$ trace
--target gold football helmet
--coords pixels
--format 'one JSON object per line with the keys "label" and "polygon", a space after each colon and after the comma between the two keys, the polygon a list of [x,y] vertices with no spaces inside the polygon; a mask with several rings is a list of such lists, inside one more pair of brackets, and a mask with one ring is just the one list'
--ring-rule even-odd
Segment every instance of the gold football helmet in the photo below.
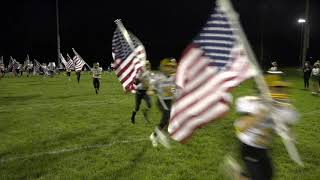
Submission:
{"label": "gold football helmet", "polygon": [[280,74],[269,74],[265,76],[265,80],[270,89],[271,95],[272,98],[275,99],[282,100],[286,100],[289,98],[288,93],[288,88],[290,87],[290,83],[284,81]]}
{"label": "gold football helmet", "polygon": [[160,71],[167,75],[174,75],[176,72],[177,67],[177,63],[175,59],[173,58],[167,58],[163,59],[160,63]]}
{"label": "gold football helmet", "polygon": [[99,62],[97,62],[92,65],[95,67],[99,67]]}

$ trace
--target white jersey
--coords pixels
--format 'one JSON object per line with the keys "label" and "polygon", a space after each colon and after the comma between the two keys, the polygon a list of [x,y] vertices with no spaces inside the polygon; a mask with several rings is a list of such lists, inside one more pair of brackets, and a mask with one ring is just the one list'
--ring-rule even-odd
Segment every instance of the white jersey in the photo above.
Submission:
{"label": "white jersey", "polygon": [[151,78],[150,83],[157,92],[158,95],[161,99],[166,100],[171,100],[174,98],[176,91],[175,80],[175,76],[166,76],[165,74],[161,73],[156,73],[153,78]]}
{"label": "white jersey", "polygon": [[266,148],[270,145],[275,128],[276,127],[274,122],[278,122],[286,124],[290,124],[295,123],[298,119],[298,114],[290,104],[284,103],[276,103],[271,111],[269,111],[267,106],[260,98],[249,96],[245,96],[247,97],[242,97],[237,100],[236,104],[238,112],[247,114],[236,121],[234,124],[236,130],[236,134],[239,140],[244,143],[251,146],[258,148]]}
{"label": "white jersey", "polygon": [[100,80],[102,72],[102,68],[100,67],[95,68],[95,67],[91,69],[93,79],[94,78],[99,78]]}
{"label": "white jersey", "polygon": [[312,76],[320,76],[320,68],[313,68],[312,71]]}
{"label": "white jersey", "polygon": [[148,81],[154,77],[154,73],[150,71],[143,71],[145,72],[141,72],[137,75],[136,82],[136,86],[137,84],[136,89],[139,90],[147,90],[150,82]]}
{"label": "white jersey", "polygon": [[28,70],[31,70],[33,68],[33,64],[28,64],[27,67]]}

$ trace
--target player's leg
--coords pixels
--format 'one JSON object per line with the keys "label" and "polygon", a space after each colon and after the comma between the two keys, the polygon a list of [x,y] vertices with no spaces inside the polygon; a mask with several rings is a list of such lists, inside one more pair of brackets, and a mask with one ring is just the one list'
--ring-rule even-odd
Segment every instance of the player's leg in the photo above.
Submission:
{"label": "player's leg", "polygon": [[146,90],[143,95],[143,98],[146,103],[146,106],[148,106],[144,109],[143,110],[144,119],[148,122],[149,122],[148,112],[150,111],[151,107],[151,98],[146,92]]}
{"label": "player's leg", "polygon": [[249,146],[245,144],[242,144],[242,158],[245,163],[248,173],[248,174],[252,180],[270,180],[272,176],[272,170],[271,161],[267,161],[268,157],[266,149],[254,148],[256,147]]}
{"label": "player's leg", "polygon": [[133,112],[132,113],[131,117],[131,121],[134,125],[135,121],[135,116],[138,111],[139,111],[141,103],[142,97],[143,97],[139,91],[137,91],[135,97],[135,108]]}
{"label": "player's leg", "polygon": [[78,84],[80,82],[80,78],[81,74],[79,70],[77,73],[76,71],[77,77]]}

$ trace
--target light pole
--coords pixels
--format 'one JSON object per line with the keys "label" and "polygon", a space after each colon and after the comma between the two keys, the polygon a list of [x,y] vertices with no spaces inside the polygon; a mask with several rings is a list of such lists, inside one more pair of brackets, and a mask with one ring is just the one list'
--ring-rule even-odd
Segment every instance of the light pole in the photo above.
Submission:
{"label": "light pole", "polygon": [[57,66],[61,65],[60,64],[60,40],[59,25],[59,7],[58,0],[56,0],[56,23],[57,39],[57,57],[58,64]]}
{"label": "light pole", "polygon": [[301,25],[300,36],[301,40],[300,41],[300,48],[299,59],[302,67],[303,67],[304,61],[304,57],[303,59],[304,53],[304,34],[306,19],[302,18],[300,18],[296,21]]}
{"label": "light pole", "polygon": [[303,25],[302,28],[303,34],[302,55],[301,59],[302,67],[304,64],[306,59],[307,53],[309,46],[309,39],[310,23],[309,12],[310,0],[305,0],[305,15],[304,17],[305,19],[300,18],[297,22]]}

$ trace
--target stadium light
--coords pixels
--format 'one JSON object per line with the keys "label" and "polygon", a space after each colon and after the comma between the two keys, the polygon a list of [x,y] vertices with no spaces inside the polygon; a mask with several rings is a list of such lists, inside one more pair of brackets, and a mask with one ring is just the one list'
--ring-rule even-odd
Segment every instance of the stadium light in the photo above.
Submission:
{"label": "stadium light", "polygon": [[306,20],[302,18],[299,18],[298,21],[298,23],[306,23]]}

